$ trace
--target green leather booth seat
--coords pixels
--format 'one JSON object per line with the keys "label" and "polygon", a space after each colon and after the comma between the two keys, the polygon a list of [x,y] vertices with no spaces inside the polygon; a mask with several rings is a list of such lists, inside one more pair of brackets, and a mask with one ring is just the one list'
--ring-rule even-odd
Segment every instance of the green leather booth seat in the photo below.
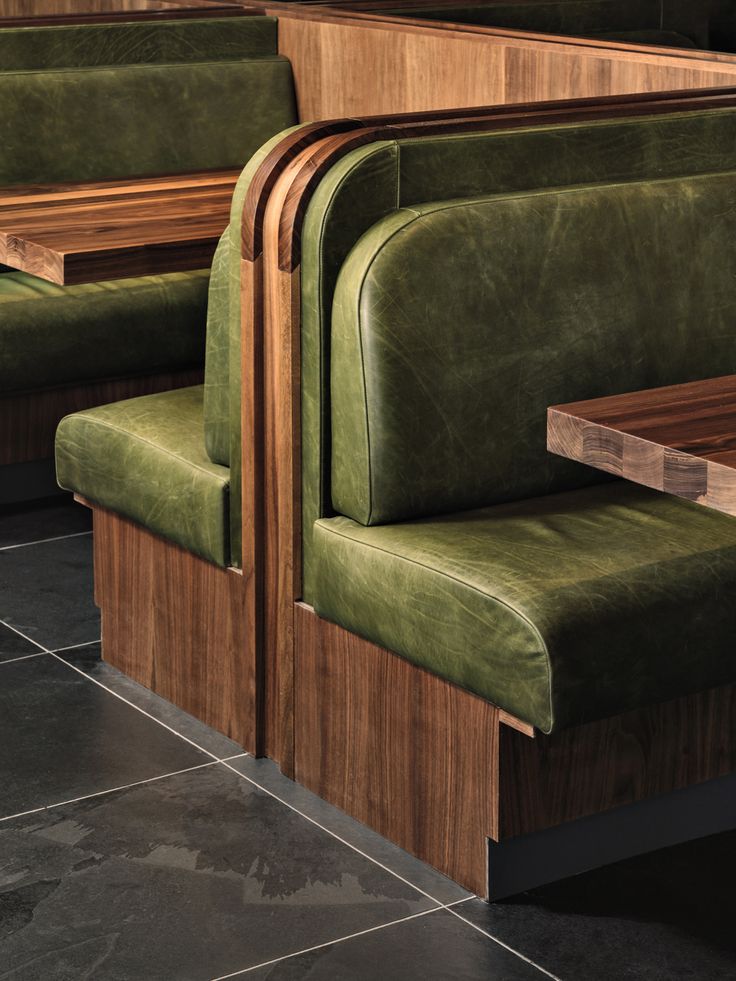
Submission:
{"label": "green leather booth seat", "polygon": [[204,358],[204,326],[207,308],[208,269],[196,271],[62,287],[20,272],[0,274],[0,390],[5,394],[110,378],[170,372],[200,366]]}
{"label": "green leather booth seat", "polygon": [[57,478],[61,487],[73,490],[99,505],[126,516],[209,561],[225,566],[229,563],[229,470],[210,461],[203,443],[203,386],[196,386],[106,405],[65,417],[58,426],[56,448]]}
{"label": "green leather booth seat", "polygon": [[736,680],[732,640],[736,626],[736,607],[728,599],[736,583],[736,524],[731,518],[622,483],[546,452],[546,408],[551,404],[736,372],[734,261],[736,257],[735,171],[677,178],[594,184],[419,204],[394,210],[363,234],[342,265],[335,290],[328,351],[332,513],[322,513],[304,547],[310,555],[310,600],[319,614],[498,704],[546,732]]}
{"label": "green leather booth seat", "polygon": [[548,732],[734,681],[733,638],[736,632],[736,519],[620,481],[504,505],[404,523],[369,528],[344,517],[319,520],[315,528],[318,613],[481,696]]}
{"label": "green leather booth seat", "polygon": [[262,16],[239,16],[162,21],[3,28],[0,20],[0,71],[44,70],[160,63],[218,61],[278,55],[276,19]]}

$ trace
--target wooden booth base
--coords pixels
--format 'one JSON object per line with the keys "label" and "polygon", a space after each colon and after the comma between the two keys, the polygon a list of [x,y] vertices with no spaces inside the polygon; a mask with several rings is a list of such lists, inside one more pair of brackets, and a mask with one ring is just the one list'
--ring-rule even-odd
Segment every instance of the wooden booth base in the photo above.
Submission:
{"label": "wooden booth base", "polygon": [[320,618],[305,604],[296,604],[294,760],[297,781],[480,896],[495,899],[611,861],[736,826],[736,777],[716,780],[736,771],[736,686],[720,688],[545,736],[485,701]]}
{"label": "wooden booth base", "polygon": [[102,656],[106,662],[254,753],[256,742],[256,694],[255,659],[247,649],[246,586],[243,576],[235,570],[220,568],[157,536],[125,518],[82,500],[93,509],[95,597],[102,619]]}

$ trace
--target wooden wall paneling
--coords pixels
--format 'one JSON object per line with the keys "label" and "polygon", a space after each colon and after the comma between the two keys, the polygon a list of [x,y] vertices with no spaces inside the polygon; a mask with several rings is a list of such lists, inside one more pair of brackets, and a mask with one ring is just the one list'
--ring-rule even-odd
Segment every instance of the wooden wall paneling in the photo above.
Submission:
{"label": "wooden wall paneling", "polygon": [[138,396],[201,383],[203,375],[202,369],[190,369],[179,372],[90,382],[50,389],[5,395],[0,400],[0,465],[19,463],[53,457],[55,434],[59,421],[67,414],[100,405]]}
{"label": "wooden wall paneling", "polygon": [[524,36],[465,25],[443,26],[382,21],[341,16],[313,8],[290,11],[286,5],[273,4],[266,9],[279,17],[279,51],[290,59],[294,68],[300,119],[311,120],[354,115],[412,111],[628,93],[725,86],[736,81],[736,57],[726,60],[702,58],[702,53],[673,52],[581,40]]}
{"label": "wooden wall paneling", "polygon": [[210,563],[122,517],[94,505],[94,539],[95,598],[101,610],[103,658],[111,665],[231,738],[252,753],[256,745],[255,720],[249,695],[255,690],[254,658],[248,656],[246,598],[242,575]]}

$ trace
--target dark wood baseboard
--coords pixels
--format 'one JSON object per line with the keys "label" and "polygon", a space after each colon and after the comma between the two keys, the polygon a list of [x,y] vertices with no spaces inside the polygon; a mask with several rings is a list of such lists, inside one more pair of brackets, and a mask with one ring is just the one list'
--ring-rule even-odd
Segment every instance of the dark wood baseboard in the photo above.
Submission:
{"label": "dark wood baseboard", "polygon": [[240,572],[211,564],[122,517],[93,505],[94,521],[95,600],[102,613],[102,658],[125,674],[236,741],[251,753],[256,748],[256,695],[255,656],[247,648],[246,585]]}
{"label": "dark wood baseboard", "polygon": [[65,415],[96,406],[139,396],[201,383],[203,376],[202,369],[189,369],[184,371],[100,381],[0,396],[0,465],[24,463],[53,457],[55,433],[59,422]]}
{"label": "dark wood baseboard", "polygon": [[[581,819],[627,812],[632,805],[700,785],[736,771],[736,686],[724,687],[545,736],[487,702],[318,617],[311,608],[297,603],[294,697],[296,780],[482,897],[498,895],[495,884],[488,881],[487,841],[499,842],[505,851],[499,886],[506,895],[513,877],[513,864],[524,851],[522,843],[547,828],[566,833]],[[627,855],[673,843],[666,835],[656,845],[656,836],[631,834]],[[558,864],[568,875],[585,867],[591,853],[583,851],[570,862]],[[493,844],[491,854],[500,862],[502,852]],[[614,846],[611,860],[624,857]],[[532,882],[527,869],[520,881]],[[595,845],[602,857],[608,846]],[[618,835],[614,821],[608,834]]]}

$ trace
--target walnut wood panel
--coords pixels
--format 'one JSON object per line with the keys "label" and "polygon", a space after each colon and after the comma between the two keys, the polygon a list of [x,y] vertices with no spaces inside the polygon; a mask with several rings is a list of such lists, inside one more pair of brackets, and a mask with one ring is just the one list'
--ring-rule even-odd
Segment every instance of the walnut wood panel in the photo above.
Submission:
{"label": "walnut wood panel", "polygon": [[209,265],[219,238],[228,221],[232,194],[239,171],[229,170],[163,177],[47,187],[25,187],[0,190],[0,262],[58,284],[67,284],[201,268]]}
{"label": "walnut wood panel", "polygon": [[65,415],[100,405],[138,396],[201,383],[203,374],[200,368],[185,371],[129,378],[98,381],[45,390],[8,395],[0,398],[0,465],[20,463],[53,457],[55,433],[59,422]]}
{"label": "walnut wood panel", "polygon": [[664,703],[531,740],[505,726],[501,728],[500,753],[500,838],[539,831],[568,821],[681,789],[736,771],[736,686],[728,686]]}
{"label": "walnut wood panel", "polygon": [[700,53],[675,52],[558,38],[546,39],[459,25],[412,24],[336,15],[313,8],[294,10],[274,4],[266,10],[279,16],[279,50],[291,60],[295,74],[300,119],[318,119],[392,112],[402,112],[627,93],[700,88],[733,84],[736,74],[736,60],[705,60]]}
{"label": "walnut wood panel", "polygon": [[200,559],[178,546],[117,515],[94,506],[94,530],[95,598],[102,612],[102,657],[122,672],[228,736],[252,753],[255,748],[255,716],[256,680],[253,670],[254,660],[247,646],[245,587],[243,576]]}
{"label": "walnut wood panel", "polygon": [[718,378],[552,407],[548,411],[548,447],[550,451],[633,481],[736,516],[736,375]]}
{"label": "walnut wood panel", "polygon": [[303,785],[479,895],[487,894],[486,837],[496,837],[497,781],[499,717],[497,708],[316,616],[309,607],[297,605],[296,706],[296,779]]}

